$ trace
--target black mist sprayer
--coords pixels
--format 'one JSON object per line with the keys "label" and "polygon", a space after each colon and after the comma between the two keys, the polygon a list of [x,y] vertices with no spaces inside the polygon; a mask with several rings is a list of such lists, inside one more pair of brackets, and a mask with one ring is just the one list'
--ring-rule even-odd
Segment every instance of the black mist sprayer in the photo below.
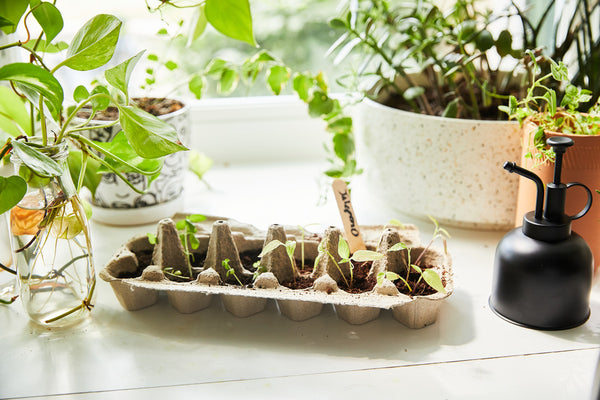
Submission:
{"label": "black mist sprayer", "polygon": [[[533,181],[537,188],[536,203],[535,210],[526,213],[523,219],[523,226],[510,231],[499,243],[496,251],[492,291],[490,298],[490,307],[500,316],[514,323],[531,328],[551,330],[565,329],[580,325],[588,319],[590,313],[589,304],[593,271],[593,256],[587,243],[576,233],[571,231],[571,221],[582,217],[590,209],[592,202],[592,193],[585,185],[576,182],[565,184],[560,182],[564,155],[568,147],[573,145],[572,139],[566,137],[558,136],[547,139],[547,143],[556,153],[553,181],[547,184],[544,198],[544,184],[537,175],[510,162],[504,163],[504,168],[509,172],[513,172]],[[584,208],[572,217],[564,213],[567,189],[574,186],[581,186],[587,191],[588,201]]]}

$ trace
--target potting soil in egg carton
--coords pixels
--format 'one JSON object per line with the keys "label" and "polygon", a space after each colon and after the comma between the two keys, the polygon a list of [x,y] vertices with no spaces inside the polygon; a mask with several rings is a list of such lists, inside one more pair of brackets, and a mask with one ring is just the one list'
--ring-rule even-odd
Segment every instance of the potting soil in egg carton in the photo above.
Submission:
{"label": "potting soil in egg carton", "polygon": [[[102,279],[110,283],[120,303],[126,310],[135,311],[157,303],[159,292],[165,291],[172,306],[181,313],[193,313],[208,307],[215,297],[220,297],[227,311],[238,317],[247,317],[264,310],[267,300],[274,299],[283,315],[295,321],[302,321],[319,315],[325,304],[331,304],[340,318],[352,324],[362,324],[377,318],[382,309],[391,309],[393,317],[407,327],[422,328],[435,322],[442,301],[452,293],[453,287],[450,255],[435,248],[427,248],[420,243],[418,230],[414,225],[396,226],[362,226],[361,230],[367,248],[385,254],[382,259],[360,266],[355,261],[352,276],[347,262],[339,263],[338,244],[341,232],[338,228],[330,227],[321,234],[308,233],[300,228],[272,225],[266,233],[252,226],[229,219],[208,217],[206,221],[196,223],[198,247],[192,250],[192,279],[188,278],[190,269],[174,220],[164,219],[158,223],[156,245],[151,244],[147,235],[135,236],[119,249],[99,274]],[[407,273],[408,250],[386,251],[399,241],[411,248],[410,259],[414,262],[424,250],[420,265],[424,268],[434,268],[442,278],[446,292],[411,296],[400,293],[395,283],[385,278],[377,283],[377,275],[383,271],[391,271],[405,277]],[[263,247],[274,240],[296,242],[294,267],[284,244],[258,258]],[[265,272],[256,275],[255,268]]]}

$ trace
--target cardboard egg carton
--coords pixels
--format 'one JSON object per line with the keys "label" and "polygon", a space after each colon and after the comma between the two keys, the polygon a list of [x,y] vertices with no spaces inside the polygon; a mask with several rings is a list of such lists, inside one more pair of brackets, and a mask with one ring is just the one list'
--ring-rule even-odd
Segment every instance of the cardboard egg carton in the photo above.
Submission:
{"label": "cardboard egg carton", "polygon": [[[319,315],[324,305],[331,304],[340,318],[352,324],[362,324],[377,318],[382,310],[390,308],[394,318],[409,328],[422,328],[435,322],[442,301],[452,293],[453,286],[450,255],[433,248],[424,248],[419,239],[419,233],[415,226],[362,226],[361,231],[368,248],[385,254],[385,258],[373,262],[369,275],[388,270],[402,275],[406,273],[406,250],[386,252],[395,243],[402,242],[411,248],[412,261],[425,250],[421,265],[432,265],[444,279],[446,292],[425,296],[409,296],[399,293],[392,281],[384,280],[369,292],[354,294],[344,291],[338,286],[351,278],[348,263],[335,263],[340,260],[337,248],[341,231],[333,226],[320,235],[307,234],[297,227],[271,226],[267,232],[261,231],[252,226],[224,218],[210,217],[205,221],[196,225],[199,245],[193,252],[196,257],[204,257],[203,267],[197,269],[197,279],[190,282],[177,282],[167,278],[164,268],[183,271],[188,268],[185,254],[174,223],[171,219],[161,220],[157,226],[157,245],[152,245],[146,235],[135,236],[119,249],[99,274],[102,279],[110,283],[118,300],[125,309],[131,311],[148,307],[156,303],[160,292],[166,292],[172,306],[181,313],[193,313],[208,307],[215,297],[219,297],[228,311],[238,317],[247,317],[263,311],[269,299],[276,301],[281,314],[295,321],[302,321]],[[267,270],[252,281],[253,273],[242,265],[239,255],[248,252],[260,253],[262,247],[273,240],[297,242],[294,255],[300,259],[302,251],[306,260],[317,260],[320,242],[329,255],[319,257],[312,274],[314,284],[308,289],[291,289],[280,284],[298,278],[298,268],[294,269],[284,246],[280,246],[261,257],[260,265]],[[223,259],[229,259],[229,266],[235,273],[229,273],[222,264]],[[252,283],[243,287],[238,284],[237,279]]]}

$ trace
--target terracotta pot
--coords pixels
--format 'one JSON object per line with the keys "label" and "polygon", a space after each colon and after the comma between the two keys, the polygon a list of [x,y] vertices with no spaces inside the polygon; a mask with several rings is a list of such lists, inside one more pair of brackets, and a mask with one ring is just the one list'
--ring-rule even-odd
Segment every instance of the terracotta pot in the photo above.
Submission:
{"label": "terracotta pot", "polygon": [[[593,192],[600,187],[600,136],[574,135],[557,132],[547,131],[545,137],[560,136],[566,136],[574,140],[574,146],[570,147],[564,155],[561,179],[562,183],[577,182],[582,183]],[[572,230],[582,236],[591,248],[594,256],[595,274],[597,279],[600,263],[600,198],[595,194],[591,208],[585,216],[572,222]],[[526,122],[522,129],[522,141],[530,146],[523,146],[520,165],[530,170],[538,175],[544,183],[552,182],[554,165],[550,163],[539,165],[534,167],[532,158],[524,158],[533,141],[533,136],[537,127],[533,122]],[[517,209],[515,226],[521,226],[524,213],[535,209],[536,186],[531,180],[520,177],[519,182]],[[567,215],[574,215],[584,208],[588,198],[587,194],[583,188],[574,187],[568,190],[567,194],[565,211]]]}

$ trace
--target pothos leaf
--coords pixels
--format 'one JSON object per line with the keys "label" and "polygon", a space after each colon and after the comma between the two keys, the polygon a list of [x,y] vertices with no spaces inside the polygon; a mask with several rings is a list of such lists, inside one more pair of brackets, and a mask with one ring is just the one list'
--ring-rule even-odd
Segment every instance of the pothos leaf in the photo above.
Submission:
{"label": "pothos leaf", "polygon": [[0,175],[0,215],[17,205],[27,192],[27,184],[24,179],[18,176],[2,177]]}
{"label": "pothos leaf", "polygon": [[40,176],[49,178],[50,177],[59,176],[62,172],[62,170],[58,164],[51,158],[43,154],[27,145],[17,141],[12,141],[13,151],[21,160],[24,164]]}

